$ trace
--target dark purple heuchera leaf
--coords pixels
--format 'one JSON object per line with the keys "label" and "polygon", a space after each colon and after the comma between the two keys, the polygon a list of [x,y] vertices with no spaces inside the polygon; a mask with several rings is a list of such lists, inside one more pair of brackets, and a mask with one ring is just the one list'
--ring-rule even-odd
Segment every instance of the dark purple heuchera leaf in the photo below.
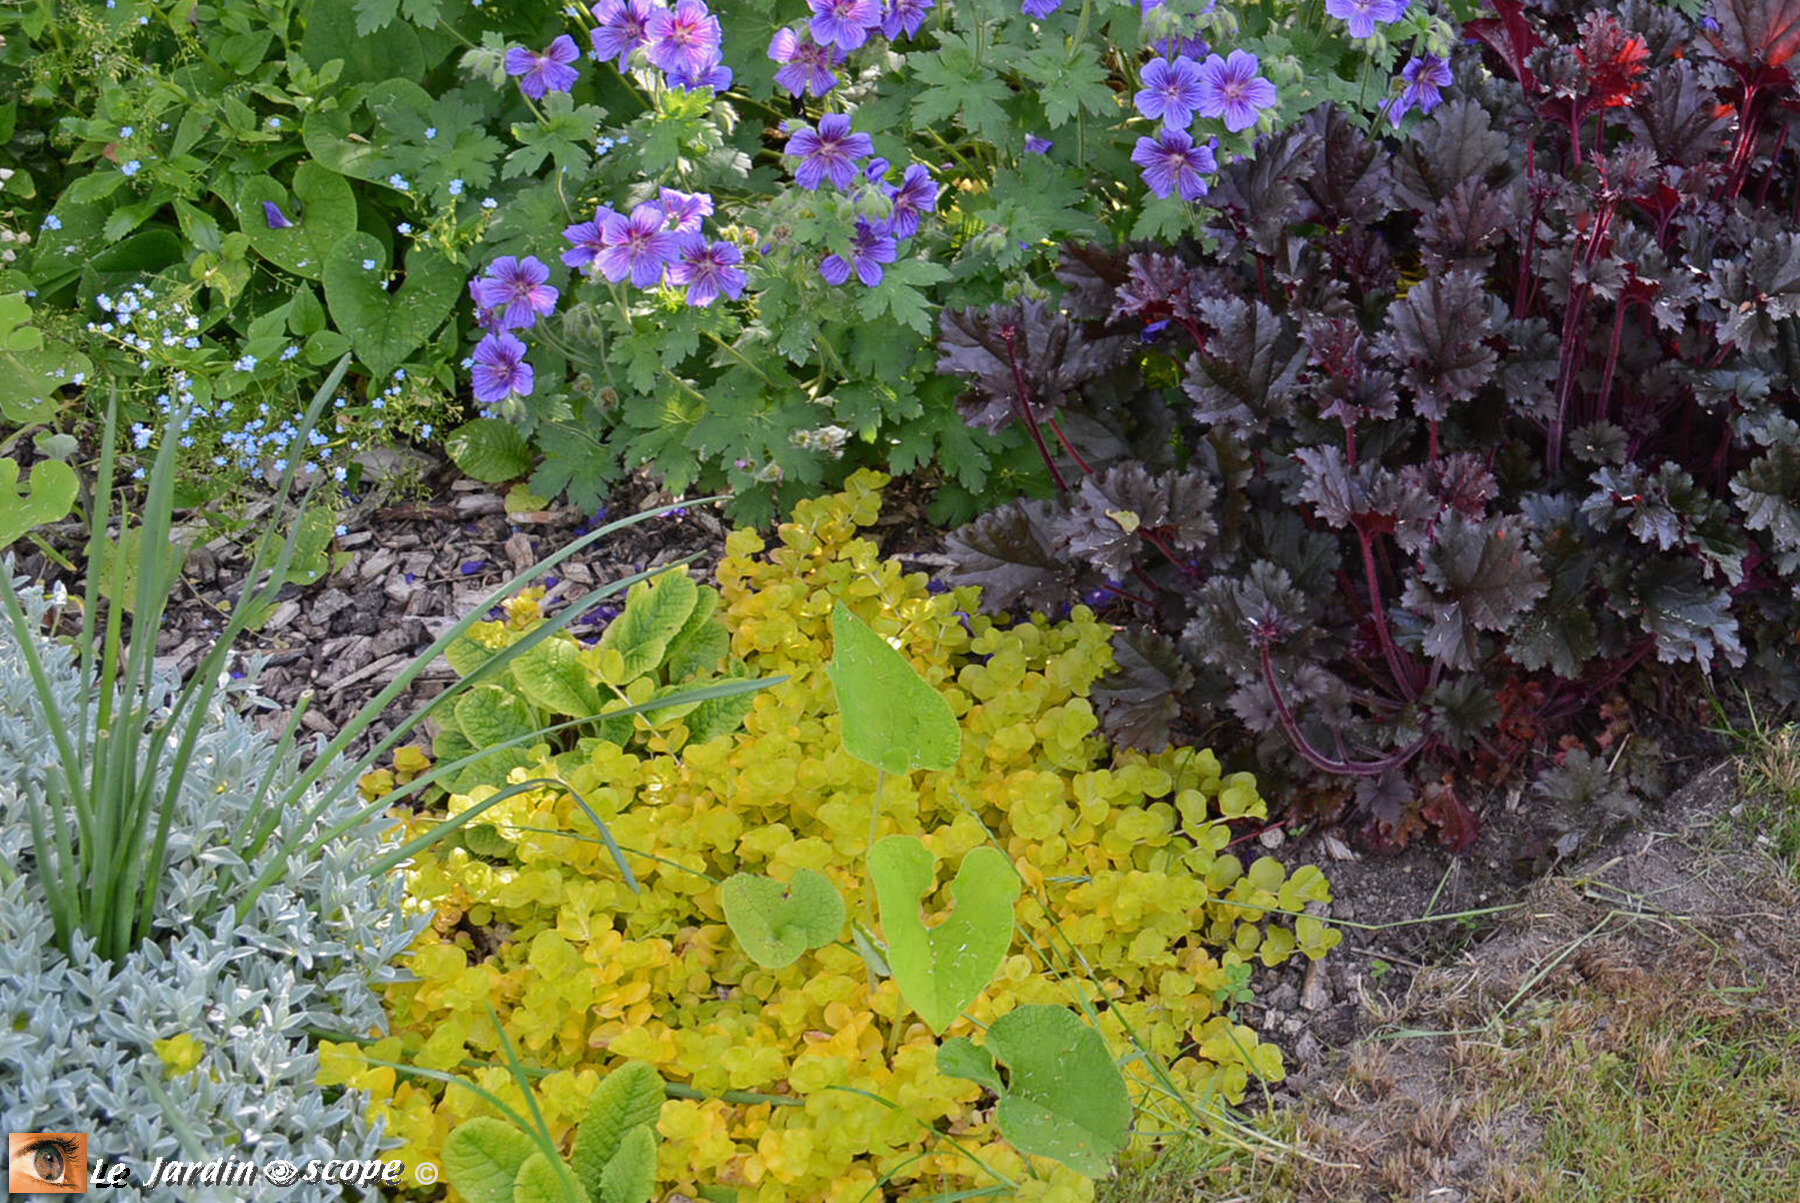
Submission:
{"label": "dark purple heuchera leaf", "polygon": [[1199,305],[1202,323],[1212,331],[1204,351],[1190,355],[1182,388],[1195,403],[1195,418],[1204,423],[1256,429],[1291,415],[1303,353],[1287,323],[1261,302],[1234,297],[1207,298]]}
{"label": "dark purple heuchera leaf", "polygon": [[[1118,336],[1090,338],[1064,313],[1049,310],[1042,302],[1028,299],[1016,305],[997,304],[984,309],[944,310],[938,345],[943,354],[937,364],[938,371],[972,377],[976,394],[962,403],[965,420],[971,425],[998,434],[1027,404],[1038,421],[1046,420],[1083,383],[1115,364],[1124,352],[1126,340]],[[1021,379],[1027,395],[1019,396]]]}
{"label": "dark purple heuchera leaf", "polygon": [[1636,143],[1653,151],[1658,162],[1669,165],[1690,166],[1701,162],[1718,149],[1721,137],[1732,122],[1718,113],[1717,99],[1703,91],[1695,66],[1684,59],[1662,66],[1651,72],[1641,95],[1625,114],[1626,123]]}
{"label": "dark purple heuchera leaf", "polygon": [[1423,789],[1420,816],[1438,829],[1440,841],[1453,853],[1464,853],[1473,848],[1479,836],[1480,821],[1463,801],[1454,786],[1448,781],[1441,780],[1427,783]]}
{"label": "dark purple heuchera leaf", "polygon": [[1598,633],[1592,615],[1581,605],[1561,604],[1552,596],[1537,604],[1514,624],[1507,646],[1508,655],[1522,667],[1534,671],[1548,669],[1564,679],[1577,679],[1598,651]]}
{"label": "dark purple heuchera leaf", "polygon": [[1504,304],[1485,288],[1480,273],[1460,271],[1417,283],[1388,313],[1389,331],[1380,341],[1380,348],[1402,367],[1401,379],[1411,392],[1415,411],[1427,420],[1442,420],[1450,403],[1469,400],[1492,377],[1497,361],[1496,353],[1482,341],[1497,331],[1506,317]]}
{"label": "dark purple heuchera leaf", "polygon": [[1054,552],[1051,525],[1054,511],[1046,501],[1012,502],[947,535],[945,551],[955,563],[946,575],[954,585],[981,585],[983,609],[994,611],[1022,608],[1053,613],[1073,595],[1077,576],[1065,559]]}
{"label": "dark purple heuchera leaf", "polygon": [[1358,812],[1365,814],[1391,838],[1394,832],[1404,820],[1408,809],[1415,800],[1416,792],[1412,784],[1402,772],[1391,769],[1378,775],[1359,777],[1356,783],[1354,802]]}
{"label": "dark purple heuchera leaf", "polygon": [[1391,419],[1396,412],[1397,398],[1393,373],[1372,364],[1373,354],[1361,326],[1351,318],[1310,314],[1304,317],[1300,335],[1307,348],[1307,371],[1300,381],[1317,403],[1319,416],[1334,419],[1349,427],[1368,419]]}
{"label": "dark purple heuchera leaf", "polygon": [[1292,126],[1257,139],[1254,156],[1223,166],[1207,198],[1219,215],[1207,230],[1229,248],[1244,241],[1261,254],[1272,254],[1283,238],[1303,195],[1297,181],[1307,178],[1314,169],[1317,135],[1305,126]]}
{"label": "dark purple heuchera leaf", "polygon": [[1433,499],[1442,506],[1459,511],[1467,517],[1476,518],[1485,515],[1489,503],[1497,494],[1498,482],[1482,457],[1469,452],[1444,454],[1426,463],[1409,465],[1401,470],[1401,479],[1409,487]]}
{"label": "dark purple heuchera leaf", "polygon": [[1645,558],[1631,574],[1625,596],[1611,599],[1610,604],[1624,617],[1636,619],[1655,640],[1658,660],[1667,663],[1695,662],[1705,668],[1721,656],[1730,666],[1742,666],[1745,658],[1729,596],[1703,581],[1697,562],[1664,557]]}
{"label": "dark purple heuchera leaf", "polygon": [[1426,547],[1441,506],[1421,485],[1407,482],[1401,475],[1367,462],[1351,467],[1343,451],[1332,445],[1297,448],[1293,457],[1302,464],[1304,476],[1299,499],[1312,505],[1320,520],[1334,528],[1354,527],[1368,534],[1390,534],[1408,552],[1416,552]]}
{"label": "dark purple heuchera leaf", "polygon": [[1513,411],[1521,415],[1547,420],[1554,406],[1553,390],[1560,354],[1560,340],[1542,317],[1512,319],[1502,324],[1500,334],[1507,344],[1495,373],[1494,383]]}
{"label": "dark purple heuchera leaf", "polygon": [[1768,350],[1776,344],[1778,321],[1800,315],[1800,234],[1787,232],[1752,242],[1744,255],[1713,262],[1706,295],[1725,309],[1718,330],[1719,339],[1753,353]]}
{"label": "dark purple heuchera leaf", "polygon": [[1636,465],[1601,468],[1590,478],[1596,490],[1582,503],[1581,512],[1601,530],[1623,525],[1638,541],[1663,551],[1689,547],[1702,555],[1711,570],[1722,573],[1728,584],[1737,585],[1743,577],[1742,562],[1746,549],[1733,532],[1726,507],[1703,490],[1686,471],[1666,462],[1653,474]]}
{"label": "dark purple heuchera leaf", "polygon": [[1765,531],[1774,548],[1776,565],[1785,576],[1800,573],[1800,427],[1790,420],[1782,419],[1788,431],[1787,440],[1771,444],[1767,452],[1744,468],[1731,482],[1730,487],[1744,514],[1744,526],[1753,531]]}
{"label": "dark purple heuchera leaf", "polygon": [[1739,70],[1746,82],[1787,83],[1793,78],[1783,65],[1800,49],[1800,4],[1792,0],[1715,0],[1710,9],[1718,27],[1709,37],[1722,58]]}
{"label": "dark purple heuchera leaf", "polygon": [[1549,589],[1537,559],[1526,544],[1524,523],[1511,515],[1476,521],[1453,511],[1440,518],[1431,545],[1420,558],[1420,576],[1408,579],[1402,596],[1405,606],[1428,621],[1423,644],[1424,653],[1452,668],[1465,669],[1475,667],[1477,631],[1500,631]]}
{"label": "dark purple heuchera leaf", "polygon": [[1051,525],[1057,548],[1086,561],[1110,578],[1122,578],[1128,573],[1148,537],[1154,537],[1176,551],[1197,556],[1209,546],[1217,527],[1211,510],[1217,493],[1210,481],[1197,472],[1169,472],[1153,477],[1141,464],[1127,463],[1082,479],[1076,500]]}
{"label": "dark purple heuchera leaf", "polygon": [[1418,231],[1427,274],[1438,274],[1461,267],[1484,274],[1493,262],[1494,248],[1503,235],[1511,233],[1519,218],[1517,206],[1524,194],[1518,186],[1495,189],[1481,179],[1466,179],[1422,218]]}
{"label": "dark purple heuchera leaf", "polygon": [[1464,35],[1479,38],[1492,48],[1528,92],[1537,92],[1538,83],[1533,73],[1526,65],[1526,60],[1542,41],[1525,17],[1523,5],[1517,0],[1491,0],[1491,6],[1499,16],[1473,20],[1463,23]]}
{"label": "dark purple heuchera leaf", "polygon": [[1261,675],[1259,647],[1268,643],[1279,668],[1291,673],[1292,666],[1309,658],[1306,653],[1319,637],[1313,605],[1294,587],[1288,572],[1267,560],[1254,562],[1242,580],[1213,577],[1198,590],[1196,613],[1183,632],[1182,645],[1192,658],[1222,670],[1239,682],[1254,680]]}
{"label": "dark purple heuchera leaf", "polygon": [[1184,322],[1193,321],[1196,315],[1197,271],[1179,257],[1166,254],[1135,254],[1130,257],[1127,277],[1117,289],[1115,303],[1107,316],[1109,320],[1128,318],[1147,324],[1171,319]]}
{"label": "dark purple heuchera leaf", "polygon": [[1503,186],[1524,165],[1514,162],[1514,148],[1508,136],[1492,128],[1490,116],[1474,99],[1464,98],[1443,103],[1396,156],[1395,192],[1402,203],[1422,212],[1431,210],[1469,179],[1480,179],[1494,187]]}
{"label": "dark purple heuchera leaf", "polygon": [[1367,225],[1383,219],[1390,204],[1393,183],[1389,154],[1352,123],[1346,114],[1332,104],[1313,109],[1301,123],[1302,128],[1316,136],[1313,145],[1314,170],[1298,181],[1304,198],[1289,220],[1310,221],[1332,230],[1348,224]]}
{"label": "dark purple heuchera leaf", "polygon": [[1115,667],[1091,685],[1089,695],[1104,730],[1114,741],[1125,746],[1155,753],[1167,748],[1170,738],[1170,725],[1179,712],[1179,697],[1193,687],[1194,675],[1181,658],[1173,641],[1152,631],[1129,628],[1116,634],[1112,640]]}

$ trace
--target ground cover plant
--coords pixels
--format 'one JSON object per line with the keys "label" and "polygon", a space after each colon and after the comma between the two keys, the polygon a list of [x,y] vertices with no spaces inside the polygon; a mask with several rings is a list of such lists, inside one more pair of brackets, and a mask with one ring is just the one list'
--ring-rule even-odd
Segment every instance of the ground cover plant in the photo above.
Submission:
{"label": "ground cover plant", "polygon": [[[755,672],[788,678],[759,695],[739,734],[694,743],[680,721],[587,740],[561,753],[544,744],[513,775],[557,775],[569,788],[531,788],[492,806],[460,846],[421,855],[408,882],[433,919],[408,964],[418,979],[388,993],[394,1037],[324,1049],[324,1082],[370,1088],[404,1159],[430,1156],[458,1125],[491,1112],[478,1093],[432,1080],[458,1074],[516,1112],[535,1105],[553,1139],[563,1140],[614,1057],[646,1062],[671,1084],[658,1129],[658,1189],[723,1198],[859,1197],[873,1189],[912,1198],[955,1188],[1008,1197],[1081,1198],[1134,1125],[1139,1142],[1189,1127],[1281,1072],[1280,1054],[1229,1013],[1253,966],[1324,954],[1336,936],[1303,909],[1327,896],[1322,874],[1232,853],[1233,828],[1265,812],[1252,780],[1193,750],[1107,755],[1084,691],[1108,666],[1107,631],[1087,613],[1005,627],[973,614],[973,590],[934,594],[855,533],[877,517],[880,476],[857,474],[844,495],[803,503],[771,552],[752,530],[734,531],[718,577],[729,650]],[[1031,1051],[1047,1041],[1097,1076],[1073,1096]],[[520,638],[536,620],[526,613],[470,631],[492,647]],[[611,676],[597,647],[572,651],[590,686]],[[483,803],[492,784],[446,799],[450,816]],[[941,862],[955,882],[919,923]],[[1115,1079],[1123,1112],[1097,1105]],[[535,1090],[519,1089],[512,1045]],[[580,806],[592,808],[607,836],[594,836]],[[882,675],[898,663],[913,683]]]}
{"label": "ground cover plant", "polygon": [[[1792,83],[1775,4],[1722,8],[1710,25],[1645,2],[1603,11],[1572,3],[1533,10],[1502,0],[1428,90],[1453,92],[1403,144],[1328,106],[1259,141],[1256,157],[1221,168],[1202,241],[1066,250],[1060,304],[1030,300],[945,314],[941,367],[966,382],[965,414],[974,426],[1028,428],[1059,486],[1050,500],[1013,503],[952,536],[953,580],[982,583],[994,609],[1054,608],[1084,597],[1130,628],[1116,643],[1122,671],[1097,694],[1108,731],[1148,748],[1225,721],[1257,744],[1264,765],[1298,760],[1333,802],[1350,797],[1372,838],[1392,843],[1429,829],[1460,850],[1476,838],[1466,766],[1509,765],[1545,736],[1599,737],[1614,690],[1729,669],[1792,698],[1800,624],[1800,402],[1793,391],[1797,180],[1788,143]],[[1539,781],[1599,818],[1632,802],[1590,751],[1564,744],[1556,772]]]}

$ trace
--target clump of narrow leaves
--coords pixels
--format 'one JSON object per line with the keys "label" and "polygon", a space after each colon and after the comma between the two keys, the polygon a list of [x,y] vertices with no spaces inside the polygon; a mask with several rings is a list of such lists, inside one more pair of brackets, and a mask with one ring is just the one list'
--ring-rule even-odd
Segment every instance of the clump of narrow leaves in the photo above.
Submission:
{"label": "clump of narrow leaves", "polygon": [[939,369],[966,377],[965,416],[987,430],[1020,422],[1044,456],[1056,491],[991,513],[950,537],[956,580],[983,584],[994,608],[1051,608],[1077,600],[1113,606],[1118,668],[1097,700],[1114,737],[1152,748],[1225,720],[1360,804],[1373,836],[1395,842],[1432,825],[1454,847],[1472,842],[1477,828],[1448,771],[1474,752],[1507,761],[1533,736],[1585,719],[1597,698],[1658,671],[1755,674],[1793,696],[1800,681],[1800,102],[1791,58],[1800,45],[1800,0],[1724,0],[1698,22],[1646,0],[1599,6],[1494,0],[1497,15],[1468,23],[1448,99],[1407,138],[1323,107],[1221,171],[1204,245],[1064,248],[1061,300],[946,313]]}

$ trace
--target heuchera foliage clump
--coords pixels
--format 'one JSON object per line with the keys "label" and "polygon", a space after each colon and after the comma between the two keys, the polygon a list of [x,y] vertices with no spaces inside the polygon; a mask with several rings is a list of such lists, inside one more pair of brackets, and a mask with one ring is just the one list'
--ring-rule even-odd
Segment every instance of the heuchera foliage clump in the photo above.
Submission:
{"label": "heuchera foliage clump", "polygon": [[1204,243],[1064,249],[1060,308],[1034,301],[945,314],[940,369],[966,377],[965,417],[978,428],[1024,425],[1052,470],[1056,494],[995,511],[952,536],[958,581],[983,584],[989,606],[1052,609],[1084,596],[1130,614],[1101,710],[1111,733],[1151,748],[1221,717],[1354,791],[1376,837],[1399,840],[1429,821],[1455,846],[1473,841],[1476,824],[1444,769],[1467,752],[1515,756],[1527,735],[1591,712],[1592,701],[1654,665],[1755,675],[1795,689],[1800,530],[1800,196],[1793,55],[1800,7],[1791,0],[1725,0],[1700,21],[1640,0],[1613,9],[1497,0],[1497,16],[1467,23],[1448,96],[1405,142],[1324,107],[1220,171]]}

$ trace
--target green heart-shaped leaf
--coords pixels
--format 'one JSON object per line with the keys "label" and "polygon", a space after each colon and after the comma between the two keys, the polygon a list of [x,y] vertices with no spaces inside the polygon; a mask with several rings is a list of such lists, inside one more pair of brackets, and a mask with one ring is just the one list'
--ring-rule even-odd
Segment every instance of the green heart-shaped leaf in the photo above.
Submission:
{"label": "green heart-shaped leaf", "polygon": [[[996,1116],[1003,1135],[1021,1151],[1051,1158],[1089,1177],[1102,1177],[1129,1137],[1132,1107],[1124,1081],[1099,1034],[1071,1011],[1054,1006],[1024,1005],[997,1020],[988,1029],[985,1048],[960,1037],[945,1041],[938,1052],[938,1068],[945,1074],[974,1081],[1001,1096]],[[993,1067],[995,1056],[1009,1068],[1009,1078],[1004,1084]]]}
{"label": "green heart-shaped leaf", "polygon": [[841,713],[841,735],[845,749],[858,758],[888,772],[905,773],[915,768],[948,769],[954,765],[961,751],[960,729],[947,701],[916,673],[909,661],[839,601],[832,614],[833,659],[827,666]]}
{"label": "green heart-shaped leaf", "polygon": [[[349,336],[357,358],[377,379],[384,379],[443,324],[456,302],[465,280],[461,268],[435,252],[415,247],[405,259],[405,280],[395,294],[384,290],[386,252],[376,238],[358,231],[344,238],[326,263],[323,278],[329,312],[336,328]],[[364,269],[363,263],[372,262],[375,267]]]}
{"label": "green heart-shaped leaf", "polygon": [[928,929],[921,919],[921,901],[935,881],[936,858],[918,837],[895,835],[879,841],[869,853],[869,873],[875,884],[888,961],[903,996],[935,1032],[944,1030],[977,997],[996,972],[1013,940],[1013,906],[1021,891],[1021,881],[1006,856],[991,847],[979,846],[968,851],[949,890],[954,900],[952,914],[936,927]]}
{"label": "green heart-shaped leaf", "polygon": [[[297,275],[318,280],[344,240],[357,230],[357,207],[351,187],[343,176],[312,161],[302,163],[294,173],[292,194],[267,175],[249,179],[240,190],[236,207],[239,225],[255,251],[265,259]],[[264,202],[273,202],[293,224],[285,228],[269,228]]]}
{"label": "green heart-shaped leaf", "polygon": [[77,491],[77,475],[69,465],[55,460],[41,460],[33,467],[29,480],[29,493],[21,493],[18,487],[19,464],[11,458],[0,458],[0,549],[8,546],[37,526],[59,520],[71,510]]}
{"label": "green heart-shaped leaf", "polygon": [[806,950],[824,945],[835,939],[845,920],[845,907],[836,889],[825,875],[808,868],[799,868],[788,886],[761,875],[738,873],[721,886],[721,898],[726,920],[747,954],[761,966],[778,969],[792,963]]}

